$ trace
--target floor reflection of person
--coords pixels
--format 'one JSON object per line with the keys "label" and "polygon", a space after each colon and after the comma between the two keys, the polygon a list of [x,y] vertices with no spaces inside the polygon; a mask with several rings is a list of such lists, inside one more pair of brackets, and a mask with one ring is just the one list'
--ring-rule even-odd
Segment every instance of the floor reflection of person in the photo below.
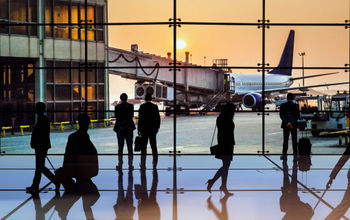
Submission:
{"label": "floor reflection of person", "polygon": [[[342,201],[338,204],[336,208],[332,210],[332,212],[324,219],[330,220],[341,219],[350,207],[350,170],[349,168],[347,175],[348,181],[347,188],[344,194]],[[350,155],[350,145],[348,145],[345,151],[333,169],[330,175],[330,178],[327,184],[326,188],[328,189],[331,185],[333,181],[336,177],[339,172],[345,164],[349,159]]]}
{"label": "floor reflection of person", "polygon": [[36,214],[36,220],[45,220],[45,214],[49,212],[55,205],[57,201],[60,197],[58,192],[56,192],[55,196],[48,202],[43,206],[40,198],[39,193],[32,193],[32,197]]}
{"label": "floor reflection of person", "polygon": [[221,207],[221,212],[218,210],[212,202],[211,199],[211,195],[207,200],[208,209],[213,211],[218,220],[226,220],[230,219],[228,218],[227,201],[230,196],[231,195],[225,195],[224,197],[220,199]]}
{"label": "floor reflection of person", "polygon": [[84,180],[86,181],[81,181],[76,184],[76,189],[74,192],[70,191],[65,192],[61,198],[60,192],[56,192],[55,196],[48,202],[43,206],[40,198],[39,193],[32,193],[34,205],[36,213],[36,220],[45,220],[45,214],[54,207],[57,212],[60,219],[64,220],[69,219],[68,216],[70,210],[77,201],[82,197],[83,208],[86,219],[91,220],[95,219],[91,207],[96,203],[100,196],[100,195],[96,186],[91,180]]}
{"label": "floor reflection of person", "polygon": [[66,220],[69,212],[72,207],[75,203],[77,201],[81,198],[82,198],[83,208],[86,219],[91,220],[95,219],[91,208],[98,200],[100,196],[100,195],[96,186],[91,180],[83,180],[85,181],[81,181],[77,182],[76,186],[76,190],[73,192],[65,192],[62,197],[59,198],[57,203],[56,205],[56,209],[58,212],[59,217],[63,220]]}
{"label": "floor reflection of person", "polygon": [[156,169],[154,169],[152,174],[153,174],[152,186],[151,187],[150,193],[148,196],[147,187],[146,173],[145,169],[140,169],[141,175],[141,186],[139,185],[135,185],[135,193],[136,197],[138,200],[138,218],[141,220],[159,220],[160,218],[160,208],[157,202],[157,193],[158,177],[158,173]]}
{"label": "floor reflection of person", "polygon": [[281,188],[282,194],[280,198],[280,210],[286,213],[282,219],[287,220],[308,220],[312,218],[314,212],[311,206],[307,203],[302,202],[298,194],[298,183],[297,174],[298,170],[297,160],[293,160],[293,164],[291,182],[289,179],[287,160],[285,157],[282,163],[283,163],[283,185]]}
{"label": "floor reflection of person", "polygon": [[123,179],[123,172],[119,170],[118,179],[118,195],[117,202],[114,206],[114,210],[116,215],[116,220],[132,220],[136,209],[134,205],[133,204],[133,176],[132,171],[128,171],[128,185],[126,193],[126,195],[124,194]]}
{"label": "floor reflection of person", "polygon": [[220,187],[220,191],[223,191],[227,195],[232,195],[227,188],[227,179],[228,175],[229,167],[233,158],[233,150],[235,142],[234,135],[234,131],[235,125],[233,121],[234,112],[236,107],[229,101],[223,108],[220,114],[217,119],[216,123],[218,131],[217,140],[218,138],[218,144],[222,150],[222,154],[215,155],[216,158],[221,159],[223,164],[221,168],[217,171],[213,178],[208,180],[207,184],[207,189],[210,193],[212,187],[217,180],[221,177],[222,183]]}

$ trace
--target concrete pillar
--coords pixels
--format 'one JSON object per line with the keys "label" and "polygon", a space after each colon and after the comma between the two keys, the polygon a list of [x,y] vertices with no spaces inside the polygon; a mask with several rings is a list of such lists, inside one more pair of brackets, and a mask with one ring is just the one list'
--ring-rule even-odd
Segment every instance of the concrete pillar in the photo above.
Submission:
{"label": "concrete pillar", "polygon": [[[35,101],[45,102],[46,98],[45,91],[46,93],[46,87],[45,78],[46,78],[44,69],[36,69],[35,74]],[[44,41],[45,27],[41,25],[40,25],[36,28],[38,28],[39,46],[39,59],[36,63],[36,67],[45,67],[44,54],[44,47],[43,43]],[[38,0],[38,23],[44,23],[44,0]]]}

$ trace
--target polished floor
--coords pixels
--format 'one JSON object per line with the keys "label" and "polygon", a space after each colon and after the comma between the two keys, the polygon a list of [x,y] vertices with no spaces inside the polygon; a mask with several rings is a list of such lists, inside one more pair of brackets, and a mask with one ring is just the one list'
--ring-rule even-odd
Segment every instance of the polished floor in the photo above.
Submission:
{"label": "polished floor", "polygon": [[[98,176],[92,179],[98,190],[88,196],[72,195],[62,190],[58,195],[53,190],[54,186],[43,176],[39,196],[34,196],[25,193],[25,187],[31,184],[34,171],[34,156],[15,156],[5,155],[0,157],[0,219],[156,219],[248,219],[350,219],[350,213],[348,209],[350,205],[350,185],[347,177],[350,163],[345,165],[338,174],[329,190],[325,191],[329,175],[341,156],[311,156],[311,165],[309,158],[300,158],[295,162],[291,155],[284,162],[277,156],[235,156],[231,164],[228,176],[227,188],[235,195],[226,196],[218,190],[221,184],[220,178],[215,184],[211,195],[206,189],[206,181],[212,177],[221,165],[221,161],[209,156],[176,156],[176,166],[174,170],[174,157],[165,155],[160,156],[157,170],[148,169],[144,172],[138,169],[139,157],[134,158],[135,171],[129,172],[126,168],[121,172],[115,172],[116,156],[99,156],[100,171]],[[62,156],[49,156],[54,166],[59,167],[62,163]],[[151,168],[151,155],[146,164]]]}

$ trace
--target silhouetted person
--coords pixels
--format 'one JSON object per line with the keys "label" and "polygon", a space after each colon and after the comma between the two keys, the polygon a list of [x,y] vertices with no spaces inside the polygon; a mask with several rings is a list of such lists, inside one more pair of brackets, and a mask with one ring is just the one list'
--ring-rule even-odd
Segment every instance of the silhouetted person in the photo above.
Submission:
{"label": "silhouetted person", "polygon": [[160,208],[157,202],[157,197],[156,199],[157,192],[158,178],[158,174],[156,169],[153,170],[153,179],[151,188],[149,196],[148,197],[147,186],[146,173],[145,169],[140,169],[141,175],[141,185],[140,190],[136,188],[137,185],[135,185],[135,189],[136,198],[138,199],[138,214],[139,220],[159,220],[160,218]]}
{"label": "silhouetted person", "polygon": [[282,104],[280,107],[280,117],[282,121],[281,127],[283,130],[283,147],[281,159],[283,159],[286,157],[288,149],[288,143],[289,135],[291,132],[293,149],[293,154],[296,155],[298,154],[297,147],[297,119],[298,121],[300,115],[299,113],[299,109],[298,105],[293,102],[294,98],[292,93],[288,93],[287,96],[287,102]]}
{"label": "silhouetted person", "polygon": [[[48,119],[46,115],[44,115],[45,109],[46,107],[44,103],[38,102],[35,107],[35,112],[37,115],[37,122],[32,133],[31,140],[30,145],[31,143],[31,148],[35,149],[35,164],[36,166],[34,178],[31,186],[26,188],[26,191],[30,193],[34,193],[39,191],[39,186],[41,178],[42,173],[52,182],[56,183],[55,177],[53,173],[51,173],[49,169],[45,167],[45,157],[46,159],[48,149],[51,148],[50,137],[50,124]],[[57,188],[60,186],[56,184]]]}
{"label": "silhouetted person", "polygon": [[146,165],[146,161],[147,147],[148,141],[149,139],[152,151],[153,159],[153,169],[157,168],[158,158],[156,136],[159,130],[160,126],[160,117],[158,107],[157,105],[151,102],[152,98],[151,94],[147,93],[145,96],[145,103],[140,106],[139,112],[138,131],[141,136],[141,145],[142,143],[141,152],[141,163],[140,165],[143,170]]}
{"label": "silhouetted person", "polygon": [[[69,135],[67,144],[64,156],[63,169],[61,172],[56,172],[57,179],[61,180],[62,184],[66,189],[74,187],[74,184],[69,184],[72,186],[65,186],[65,180],[75,178],[77,183],[90,181],[91,178],[98,175],[98,171],[99,167],[98,162],[98,156],[97,151],[95,147],[91,141],[87,132],[90,124],[90,119],[88,115],[84,114],[81,114],[78,116],[79,130]],[[67,189],[70,190],[75,190],[73,189]]]}
{"label": "silhouetted person", "polygon": [[287,160],[288,159],[283,159],[283,187],[281,187],[282,194],[280,198],[280,210],[285,213],[283,220],[307,220],[311,219],[314,213],[312,207],[307,203],[302,202],[298,194],[298,188],[297,183],[298,185],[297,173],[298,171],[297,160],[293,160],[292,177],[290,182],[289,178]]}
{"label": "silhouetted person", "polygon": [[119,171],[118,178],[118,195],[117,202],[114,206],[114,210],[116,215],[116,220],[132,220],[136,209],[134,205],[133,204],[133,176],[132,171],[128,171],[128,185],[126,193],[126,195],[124,194],[123,179],[123,175],[122,171]]}
{"label": "silhouetted person", "polygon": [[222,150],[221,154],[214,156],[218,159],[221,159],[224,165],[218,170],[213,178],[208,180],[207,184],[207,189],[210,193],[213,185],[221,176],[222,182],[220,187],[220,191],[223,191],[227,195],[233,195],[227,189],[227,179],[228,175],[229,167],[233,158],[233,150],[235,142],[234,133],[235,123],[234,125],[233,119],[235,107],[231,102],[228,102],[223,108],[216,121],[218,132],[217,138],[218,144]]}
{"label": "silhouetted person", "polygon": [[[337,220],[342,218],[350,207],[350,168],[347,173],[348,183],[347,188],[344,194],[342,201],[338,204],[336,208],[332,210],[332,212],[324,219],[329,220]],[[327,184],[326,188],[328,189],[331,185],[333,181],[336,177],[339,172],[345,164],[349,159],[350,155],[350,145],[347,145],[347,147],[345,151],[333,169],[330,175],[330,178]]]}
{"label": "silhouetted person", "polygon": [[70,192],[66,191],[63,195],[63,196],[57,199],[56,200],[56,204],[55,208],[58,212],[59,217],[63,220],[66,220],[69,212],[70,210],[77,201],[82,197],[83,208],[85,216],[87,220],[91,220],[95,219],[91,208],[97,201],[99,199],[100,195],[96,186],[91,180],[92,179],[85,179],[85,180],[77,182],[76,187],[75,185],[76,190],[74,192]]}
{"label": "silhouetted person", "polygon": [[218,210],[212,202],[211,200],[211,196],[207,199],[208,209],[213,211],[218,220],[226,220],[230,219],[228,218],[227,203],[227,199],[231,196],[226,194],[223,198],[220,199],[221,207],[221,212]]}
{"label": "silhouetted person", "polygon": [[128,159],[129,169],[133,170],[133,147],[132,149],[133,141],[133,132],[136,128],[133,121],[134,113],[134,106],[127,102],[128,96],[124,93],[120,94],[121,103],[115,107],[115,111],[116,123],[113,130],[117,133],[118,145],[118,164],[116,167],[117,170],[121,170],[123,162],[123,154],[124,142],[126,141],[127,146],[128,150]]}

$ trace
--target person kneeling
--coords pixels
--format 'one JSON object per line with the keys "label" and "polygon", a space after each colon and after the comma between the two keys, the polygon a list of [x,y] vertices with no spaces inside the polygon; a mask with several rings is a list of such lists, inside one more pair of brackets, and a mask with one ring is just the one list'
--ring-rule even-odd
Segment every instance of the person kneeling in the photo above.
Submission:
{"label": "person kneeling", "polygon": [[69,136],[65,152],[63,166],[56,171],[56,177],[67,191],[75,191],[75,181],[71,178],[75,178],[77,183],[87,182],[91,180],[91,178],[98,175],[98,171],[99,167],[98,162],[98,156],[97,151],[95,147],[91,141],[87,132],[90,123],[90,119],[88,115],[84,114],[80,114],[78,118],[79,130],[75,132]]}

